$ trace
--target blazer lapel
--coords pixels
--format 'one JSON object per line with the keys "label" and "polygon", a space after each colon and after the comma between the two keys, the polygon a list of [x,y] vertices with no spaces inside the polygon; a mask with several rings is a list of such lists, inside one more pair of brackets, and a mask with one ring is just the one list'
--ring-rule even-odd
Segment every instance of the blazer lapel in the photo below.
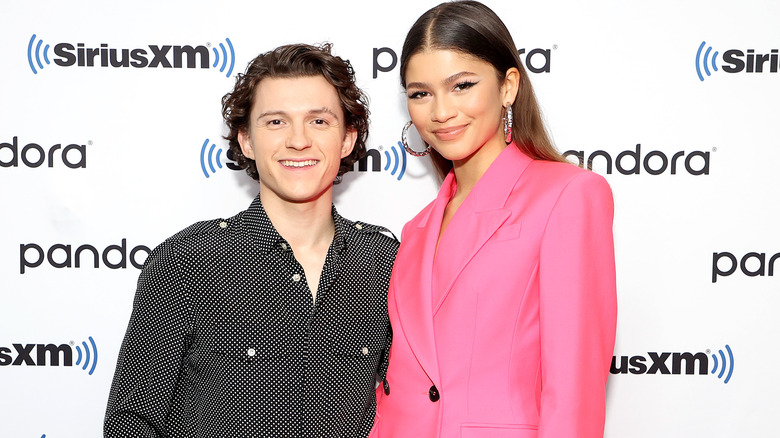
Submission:
{"label": "blazer lapel", "polygon": [[454,173],[450,173],[444,181],[438,195],[427,214],[421,216],[416,224],[412,223],[406,230],[393,274],[393,289],[400,323],[415,357],[435,385],[440,383],[433,324],[434,310],[432,299],[432,277],[434,256],[441,257],[446,270],[440,284],[446,284],[446,290],[439,302],[445,299],[458,276],[481,247],[512,214],[503,208],[517,181],[532,160],[511,144],[499,156],[480,180],[461,206],[445,232],[452,237],[446,247],[439,246],[438,255],[436,248],[444,210],[455,189]]}
{"label": "blazer lapel", "polygon": [[427,215],[422,216],[417,224],[408,228],[402,242],[403,255],[399,253],[398,259],[407,262],[396,266],[393,274],[395,278],[393,286],[400,323],[416,358],[430,379],[436,384],[440,384],[433,325],[433,315],[431,293],[433,261],[443,213],[452,192],[454,177],[451,173],[444,181],[437,197],[432,204]]}
{"label": "blazer lapel", "polygon": [[[433,281],[434,286],[445,287],[432,311],[434,315],[449,295],[456,280],[476,254],[499,228],[503,224],[510,218],[512,212],[505,207],[508,199],[518,180],[532,160],[523,154],[514,144],[510,144],[500,154],[477,183],[458,210],[445,231],[440,242],[436,256],[437,277]],[[441,223],[440,217],[437,233]]]}
{"label": "blazer lapel", "polygon": [[495,232],[510,216],[510,212],[503,209],[496,209],[488,211],[461,211],[466,206],[464,201],[456,214],[457,218],[453,218],[445,232],[440,242],[435,262],[436,268],[432,285],[442,289],[433,292],[439,297],[433,310],[434,316],[448,296],[456,280],[474,256]]}

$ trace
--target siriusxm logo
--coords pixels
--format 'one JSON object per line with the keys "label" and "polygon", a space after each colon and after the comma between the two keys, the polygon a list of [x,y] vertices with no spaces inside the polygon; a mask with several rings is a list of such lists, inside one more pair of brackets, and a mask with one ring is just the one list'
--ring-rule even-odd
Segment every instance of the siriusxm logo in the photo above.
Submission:
{"label": "siriusxm logo", "polygon": [[379,172],[380,170],[389,171],[392,176],[395,176],[399,182],[405,174],[407,161],[407,154],[400,140],[396,145],[392,146],[389,151],[384,149],[385,164],[382,168],[382,153],[383,147],[379,145],[379,149],[368,149],[365,156],[356,162],[356,170],[360,172],[365,172],[369,170],[369,160],[370,166],[372,172]]}
{"label": "siriusxm logo", "polygon": [[73,359],[73,352],[74,346],[77,354],[75,365],[92,375],[96,368],[98,359],[98,352],[96,344],[93,338],[88,336],[89,345],[85,340],[79,345],[72,341],[68,344],[29,344],[13,343],[12,348],[0,346],[0,366],[62,366],[69,367],[74,366]]}
{"label": "siriusxm logo", "polygon": [[[777,73],[779,64],[778,59],[778,49],[771,49],[770,53],[756,53],[754,49],[748,49],[744,51],[736,49],[731,49],[724,52],[720,59],[721,65],[720,69],[727,73],[738,73],[742,72],[749,73]],[[696,53],[696,70],[699,80],[704,82],[705,76],[709,77],[715,72],[719,71],[718,62],[718,56],[720,52],[708,45],[703,40]]]}
{"label": "siriusxm logo", "polygon": [[[205,177],[209,178],[211,174],[216,173],[217,169],[223,169],[222,158],[221,160],[223,149],[210,141],[207,137],[201,146],[200,158],[201,169]],[[224,165],[229,169],[234,170],[242,170],[235,162],[233,152],[228,148],[225,156],[228,161]]]}
{"label": "siriusxm logo", "polygon": [[[525,48],[518,49],[518,53],[527,70],[532,73],[549,73],[551,66],[551,56],[552,50],[556,50],[559,46],[553,45],[552,49],[535,48],[527,52]],[[387,47],[375,48],[373,50],[373,78],[376,79],[379,72],[390,72],[398,65],[398,54],[391,48]],[[385,60],[380,61],[380,57]]]}
{"label": "siriusxm logo", "polygon": [[[730,381],[734,370],[734,357],[731,347],[727,344],[724,349],[719,350],[717,355],[708,349],[704,352],[692,353],[648,352],[646,356],[639,355],[630,357],[626,356],[613,356],[610,372],[612,374],[667,374],[678,375],[682,374],[691,375],[705,375],[709,374],[715,376],[726,384]],[[709,362],[710,356],[714,365],[710,371]],[[671,358],[671,370],[669,366],[669,358]]]}
{"label": "siriusxm logo", "polygon": [[746,254],[738,261],[736,256],[729,252],[714,252],[712,258],[712,283],[717,282],[718,277],[725,277],[734,274],[739,266],[742,273],[748,277],[763,276],[773,276],[776,262],[780,257],[780,252],[771,255],[767,261],[767,253],[750,252]]}
{"label": "siriusxm logo", "polygon": [[229,38],[224,39],[226,44],[219,42],[218,47],[211,47],[211,52],[207,46],[151,45],[141,48],[114,48],[105,43],[100,44],[99,47],[88,47],[83,43],[72,44],[63,42],[55,44],[52,49],[53,55],[50,60],[49,54],[50,44],[46,44],[34,33],[28,42],[27,57],[30,68],[34,74],[53,63],[59,66],[132,68],[188,68],[217,69],[227,77],[231,76],[235,62],[235,55],[233,45]]}
{"label": "siriusxm logo", "polygon": [[[399,141],[397,146],[390,147],[390,151],[384,150],[384,168],[382,169],[382,145],[378,149],[368,149],[365,156],[356,162],[355,170],[364,172],[369,170],[369,161],[371,171],[378,172],[382,170],[390,172],[399,182],[405,173],[407,160],[405,151]],[[206,178],[209,178],[221,169],[225,168],[236,171],[243,170],[236,164],[233,152],[227,147],[224,151],[222,147],[218,146],[207,137],[201,146],[199,155],[201,171]]]}
{"label": "siriusxm logo", "polygon": [[613,166],[621,175],[638,175],[643,172],[652,175],[660,175],[669,172],[672,176],[683,171],[692,175],[710,175],[710,151],[692,151],[688,153],[679,150],[670,157],[661,151],[653,150],[643,154],[641,144],[637,144],[634,150],[626,150],[621,152],[613,159],[612,155],[605,151],[598,150],[586,155],[585,151],[568,150],[562,154],[565,158],[576,157],[578,161],[576,165],[593,171],[594,164],[603,164],[606,174],[613,174]]}

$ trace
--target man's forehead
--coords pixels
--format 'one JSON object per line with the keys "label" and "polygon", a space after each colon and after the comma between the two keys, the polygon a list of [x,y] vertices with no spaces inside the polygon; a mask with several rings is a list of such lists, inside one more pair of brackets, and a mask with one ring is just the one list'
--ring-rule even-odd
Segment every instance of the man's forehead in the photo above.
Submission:
{"label": "man's forehead", "polygon": [[323,75],[314,75],[312,76],[276,77],[268,77],[261,80],[258,84],[255,91],[257,96],[261,96],[269,92],[294,92],[299,89],[303,88],[312,89],[323,92],[331,92],[337,96],[338,92],[335,86],[328,81]]}
{"label": "man's forehead", "polygon": [[314,76],[284,77],[271,77],[261,80],[255,90],[255,108],[264,111],[283,111],[288,109],[292,111],[311,111],[324,109],[342,115],[341,107],[337,89],[321,75]]}

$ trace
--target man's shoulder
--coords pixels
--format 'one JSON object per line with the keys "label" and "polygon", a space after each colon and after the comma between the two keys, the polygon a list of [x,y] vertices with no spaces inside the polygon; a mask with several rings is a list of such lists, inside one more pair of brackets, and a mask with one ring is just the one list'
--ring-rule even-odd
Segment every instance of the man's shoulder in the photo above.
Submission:
{"label": "man's shoulder", "polygon": [[198,221],[174,234],[167,239],[166,242],[173,243],[186,243],[195,240],[200,241],[204,239],[214,238],[218,239],[234,233],[241,227],[241,218],[245,212],[241,212],[231,217],[225,218],[218,218],[207,220]]}
{"label": "man's shoulder", "polygon": [[234,242],[242,229],[241,218],[244,211],[228,218],[218,218],[196,222],[168,237],[153,249],[146,261],[145,268],[151,266],[159,266],[178,265],[185,254],[189,258],[193,257],[196,259],[212,257]]}
{"label": "man's shoulder", "polygon": [[341,217],[342,222],[346,231],[348,240],[355,240],[369,245],[374,248],[384,249],[394,252],[398,249],[399,242],[395,235],[387,228],[383,226],[377,225],[362,221],[354,221]]}

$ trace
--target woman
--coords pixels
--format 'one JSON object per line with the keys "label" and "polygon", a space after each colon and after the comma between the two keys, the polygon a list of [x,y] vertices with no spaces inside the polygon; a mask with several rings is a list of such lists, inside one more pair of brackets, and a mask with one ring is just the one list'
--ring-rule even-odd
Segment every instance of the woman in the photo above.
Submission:
{"label": "woman", "polygon": [[476,1],[444,3],[423,14],[408,32],[401,57],[401,77],[412,122],[427,145],[415,147],[418,154],[428,151],[443,181],[438,197],[405,226],[389,290],[389,310],[393,334],[388,374],[381,388],[374,437],[555,437],[586,438],[604,435],[605,387],[615,338],[616,298],[612,229],[613,203],[610,188],[602,177],[565,162],[547,138],[534,94],[511,37],[501,20],[488,8]]}

